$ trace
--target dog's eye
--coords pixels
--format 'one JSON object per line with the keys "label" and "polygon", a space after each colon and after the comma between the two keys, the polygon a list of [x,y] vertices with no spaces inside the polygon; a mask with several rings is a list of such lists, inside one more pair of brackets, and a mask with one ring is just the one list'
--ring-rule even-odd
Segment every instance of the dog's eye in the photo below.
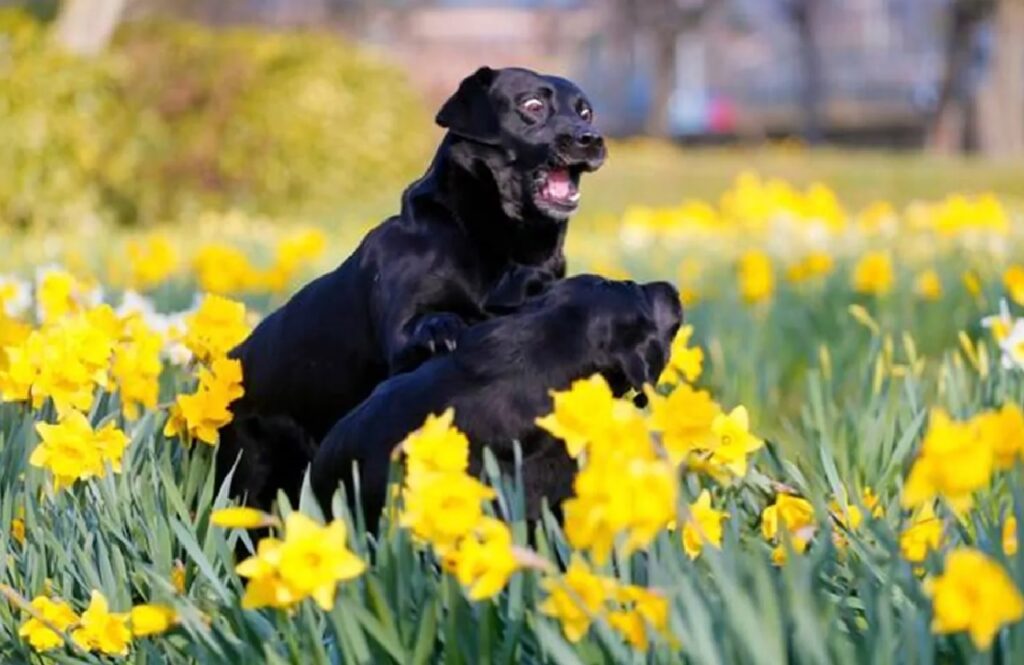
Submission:
{"label": "dog's eye", "polygon": [[520,108],[530,114],[536,114],[540,112],[544,109],[544,102],[537,98],[528,98],[520,104]]}
{"label": "dog's eye", "polygon": [[583,120],[587,122],[591,122],[593,118],[593,112],[591,108],[587,106],[581,106],[578,112],[580,116]]}

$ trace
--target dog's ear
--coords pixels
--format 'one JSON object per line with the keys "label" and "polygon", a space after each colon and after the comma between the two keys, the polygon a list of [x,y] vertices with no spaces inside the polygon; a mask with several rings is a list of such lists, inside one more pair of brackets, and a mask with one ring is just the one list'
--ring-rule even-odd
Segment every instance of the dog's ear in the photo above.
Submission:
{"label": "dog's ear", "polygon": [[438,125],[459,136],[482,143],[494,144],[498,142],[500,129],[497,113],[488,94],[497,72],[488,67],[481,67],[475,73],[463,80],[455,94],[444,103],[435,119]]}
{"label": "dog's ear", "polygon": [[621,369],[624,376],[630,387],[641,391],[645,384],[650,383],[657,378],[651,376],[651,367],[641,353],[638,350],[625,354],[621,362]]}
{"label": "dog's ear", "polygon": [[620,354],[617,360],[618,370],[630,388],[642,391],[645,385],[655,385],[668,360],[667,351],[656,338],[652,336],[647,341],[637,345],[633,348]]}

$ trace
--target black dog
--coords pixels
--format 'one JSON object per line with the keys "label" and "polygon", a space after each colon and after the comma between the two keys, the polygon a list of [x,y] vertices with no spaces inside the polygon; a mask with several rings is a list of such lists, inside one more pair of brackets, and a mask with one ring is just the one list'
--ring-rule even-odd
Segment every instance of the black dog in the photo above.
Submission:
{"label": "black dog", "polygon": [[[246,457],[235,476],[234,491],[248,493],[255,504],[266,505],[277,490],[295,481],[288,469],[308,462],[310,452],[333,424],[389,376],[413,368],[434,354],[455,348],[461,329],[489,318],[488,306],[502,312],[516,307],[524,295],[564,276],[565,262],[562,247],[568,218],[578,205],[580,174],[600,167],[606,155],[603,140],[592,125],[592,108],[583,93],[567,80],[522,69],[481,69],[465,80],[437,114],[437,123],[449,129],[427,173],[404,192],[401,213],[372,230],[352,255],[334,271],[310,283],[270,316],[232,353],[243,365],[245,396],[232,406],[236,421],[223,430],[217,458],[221,478],[243,450]],[[517,265],[531,269],[529,280],[518,279]],[[275,432],[282,436],[253,438]]]}
{"label": "black dog", "polygon": [[564,444],[536,426],[535,419],[550,412],[553,401],[548,391],[568,388],[572,381],[600,372],[618,395],[656,380],[666,363],[671,342],[682,320],[682,311],[676,289],[663,281],[640,286],[632,282],[615,282],[592,276],[577,276],[558,283],[544,294],[530,300],[517,313],[487,321],[465,331],[455,352],[430,360],[414,371],[391,378],[379,386],[371,396],[332,428],[319,448],[311,469],[312,487],[325,510],[342,480],[353,498],[352,463],[359,469],[361,503],[370,529],[374,528],[385,501],[389,461],[394,447],[430,415],[454,407],[454,423],[471,441],[471,472],[479,469],[482,446],[490,446],[505,473],[514,472],[513,441],[519,441],[523,454],[522,472],[529,520],[538,518],[544,497],[554,508],[571,493],[577,464],[567,454]]}

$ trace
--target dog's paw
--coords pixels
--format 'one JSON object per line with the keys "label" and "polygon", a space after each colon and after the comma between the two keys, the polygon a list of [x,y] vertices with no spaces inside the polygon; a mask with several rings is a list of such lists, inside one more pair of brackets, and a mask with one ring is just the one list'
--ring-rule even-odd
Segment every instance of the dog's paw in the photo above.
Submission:
{"label": "dog's paw", "polygon": [[466,326],[462,318],[454,314],[448,313],[439,313],[424,316],[417,322],[410,340],[410,346],[423,350],[432,355],[456,350],[458,336]]}
{"label": "dog's paw", "polygon": [[391,375],[413,370],[421,364],[436,355],[447,353],[455,350],[461,333],[468,325],[460,316],[450,313],[425,314],[413,322],[409,335],[390,357],[389,368]]}
{"label": "dog's paw", "polygon": [[491,314],[505,314],[510,313],[518,309],[529,299],[545,292],[557,279],[555,275],[545,269],[527,266],[518,266],[505,273],[500,281],[488,295],[483,308]]}

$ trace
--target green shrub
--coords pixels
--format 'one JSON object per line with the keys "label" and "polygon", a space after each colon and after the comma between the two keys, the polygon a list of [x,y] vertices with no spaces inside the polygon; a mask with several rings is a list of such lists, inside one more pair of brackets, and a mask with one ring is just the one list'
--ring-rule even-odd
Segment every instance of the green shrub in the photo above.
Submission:
{"label": "green shrub", "polygon": [[427,116],[411,88],[396,69],[326,34],[272,34],[248,28],[215,32],[193,25],[157,23],[125,26],[108,52],[98,58],[80,59],[60,53],[41,26],[24,13],[4,12],[0,22],[0,139],[0,223],[23,225],[77,223],[87,211],[127,224],[192,215],[201,209],[235,207],[274,216],[320,213],[395,190],[421,170],[431,140]]}
{"label": "green shrub", "polygon": [[80,218],[84,212],[103,209],[107,179],[116,172],[114,165],[124,162],[109,150],[118,132],[134,120],[125,107],[118,103],[118,86],[115,68],[109,59],[78,60],[63,54],[49,45],[43,30],[29,15],[16,11],[0,12],[0,146],[0,222],[22,224]]}

